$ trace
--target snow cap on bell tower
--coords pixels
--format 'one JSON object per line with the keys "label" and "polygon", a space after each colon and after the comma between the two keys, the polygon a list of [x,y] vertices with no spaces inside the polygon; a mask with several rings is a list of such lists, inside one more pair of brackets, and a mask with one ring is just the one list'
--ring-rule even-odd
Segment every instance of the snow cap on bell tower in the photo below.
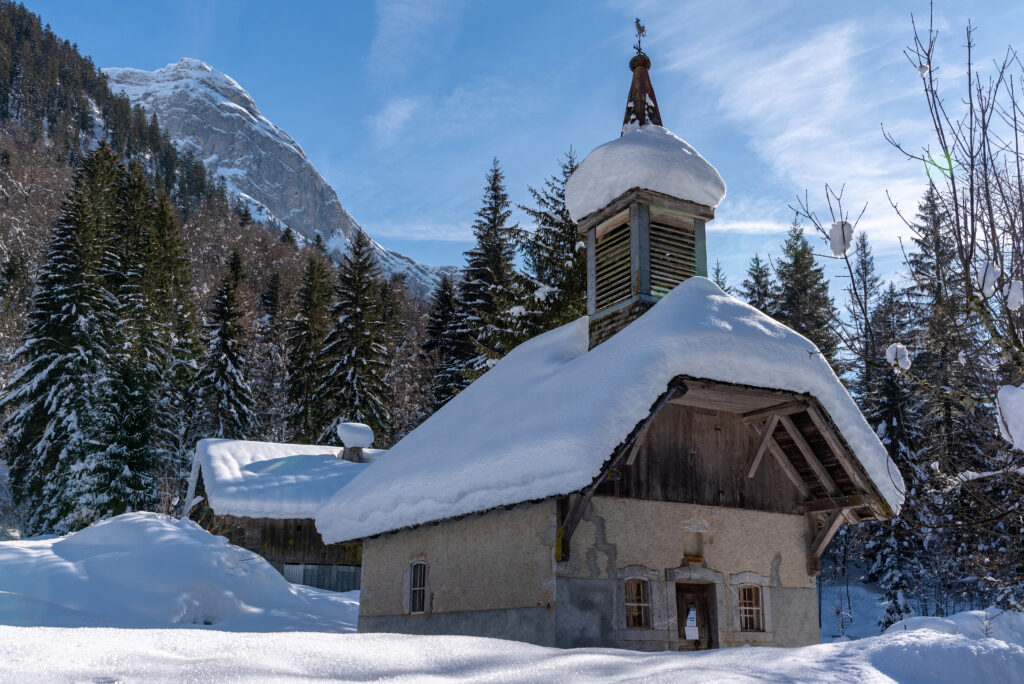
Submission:
{"label": "snow cap on bell tower", "polygon": [[707,276],[705,225],[727,192],[719,172],[691,146],[664,127],[649,73],[651,60],[641,49],[640,40],[646,32],[637,19],[637,53],[628,63],[633,74],[620,136],[592,150],[565,184],[566,207],[586,238],[588,267],[588,313],[590,317],[590,347],[596,346],[635,319],[680,282],[691,276]]}

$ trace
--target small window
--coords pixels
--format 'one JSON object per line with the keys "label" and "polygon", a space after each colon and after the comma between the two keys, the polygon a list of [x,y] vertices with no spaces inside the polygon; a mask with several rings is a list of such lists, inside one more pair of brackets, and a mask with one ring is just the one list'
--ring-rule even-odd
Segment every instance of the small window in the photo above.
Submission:
{"label": "small window", "polygon": [[764,632],[764,618],[761,587],[754,585],[744,585],[739,587],[739,607],[740,627],[741,631],[752,632]]}
{"label": "small window", "polygon": [[419,561],[412,563],[410,571],[410,592],[409,611],[413,614],[420,614],[425,612],[426,598],[426,584],[427,566],[425,562]]}
{"label": "small window", "polygon": [[625,583],[626,627],[631,628],[651,628],[649,583],[645,580],[639,579],[629,579]]}

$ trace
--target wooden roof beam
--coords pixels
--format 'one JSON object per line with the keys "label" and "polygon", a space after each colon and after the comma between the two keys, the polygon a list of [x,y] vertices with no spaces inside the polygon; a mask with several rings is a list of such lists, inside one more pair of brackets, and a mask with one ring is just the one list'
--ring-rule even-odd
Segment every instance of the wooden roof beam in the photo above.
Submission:
{"label": "wooden roof beam", "polygon": [[766,443],[768,449],[779,464],[783,471],[800,493],[801,497],[805,499],[810,497],[810,491],[803,479],[792,464],[783,450],[774,439],[773,434],[775,424],[769,421],[773,425],[772,429],[766,429],[763,434],[756,426],[752,425],[750,427],[760,439]]}
{"label": "wooden roof beam", "polygon": [[762,420],[766,417],[776,414],[781,416],[795,414],[806,410],[808,404],[803,400],[796,400],[765,408],[748,412],[743,414],[742,418],[746,421],[750,422]]}
{"label": "wooden roof beam", "polygon": [[802,503],[798,507],[798,511],[804,513],[811,513],[836,510],[846,508],[855,508],[869,504],[865,496],[859,495],[833,497],[813,500]]}
{"label": "wooden roof beam", "polygon": [[780,422],[791,438],[817,478],[822,484],[829,495],[836,496],[840,494],[840,489],[815,454],[799,429],[788,415],[780,416]]}
{"label": "wooden roof beam", "polygon": [[[808,407],[807,412],[812,421],[829,446],[837,460],[850,479],[858,489],[866,494],[877,494],[877,489],[866,480],[859,467],[853,463],[848,452],[843,446],[828,420],[820,412],[812,402]],[[873,496],[866,503],[878,519],[885,519],[892,516],[886,515],[878,499]]]}

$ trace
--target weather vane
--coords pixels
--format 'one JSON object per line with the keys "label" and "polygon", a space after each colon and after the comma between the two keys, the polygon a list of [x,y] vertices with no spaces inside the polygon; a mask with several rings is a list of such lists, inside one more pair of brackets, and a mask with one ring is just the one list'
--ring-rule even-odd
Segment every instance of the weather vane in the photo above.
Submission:
{"label": "weather vane", "polygon": [[635,18],[635,34],[637,38],[637,42],[633,46],[639,56],[644,54],[641,44],[642,38],[646,36],[646,28],[640,22],[640,18]]}

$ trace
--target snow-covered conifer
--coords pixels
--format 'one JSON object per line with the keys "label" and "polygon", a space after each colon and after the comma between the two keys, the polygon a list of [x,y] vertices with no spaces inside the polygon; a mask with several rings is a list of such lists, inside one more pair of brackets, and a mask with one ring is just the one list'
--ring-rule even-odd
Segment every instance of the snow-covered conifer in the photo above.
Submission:
{"label": "snow-covered conifer", "polygon": [[241,259],[237,251],[233,251],[227,261],[227,269],[216,292],[206,325],[206,347],[196,379],[196,392],[203,414],[204,432],[206,436],[239,439],[253,436],[257,426],[253,410],[254,401],[247,374],[248,365],[245,350],[245,328],[242,323],[244,312],[241,297],[241,286],[244,276]]}
{"label": "snow-covered conifer", "polygon": [[338,285],[335,305],[332,312],[334,324],[325,341],[323,352],[323,369],[320,387],[317,392],[318,399],[329,413],[327,426],[320,436],[320,442],[337,443],[336,428],[339,422],[360,422],[371,426],[375,435],[389,434],[391,419],[387,412],[388,390],[386,383],[387,361],[385,344],[385,326],[380,309],[379,271],[369,238],[359,231],[350,244],[350,249],[338,269]]}

